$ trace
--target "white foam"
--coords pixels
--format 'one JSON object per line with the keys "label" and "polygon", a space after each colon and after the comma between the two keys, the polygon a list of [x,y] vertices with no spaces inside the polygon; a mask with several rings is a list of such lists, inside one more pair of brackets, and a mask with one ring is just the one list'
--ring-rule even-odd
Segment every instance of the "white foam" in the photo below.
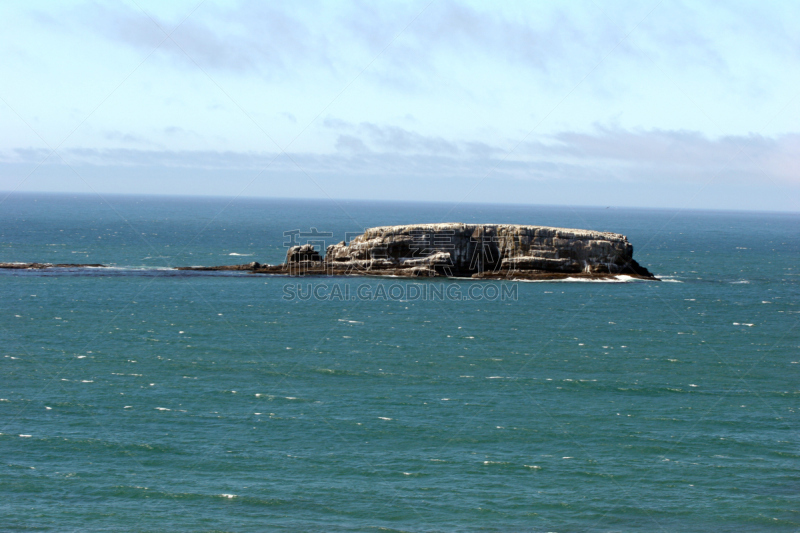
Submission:
{"label": "white foam", "polygon": [[171,411],[171,409],[162,407],[156,407],[155,410],[164,411]]}
{"label": "white foam", "polygon": [[238,496],[234,494],[228,494],[224,493],[219,495],[221,497],[229,499],[235,498]]}
{"label": "white foam", "polygon": [[229,253],[229,256],[251,256],[255,254],[247,254],[233,253]]}
{"label": "white foam", "polygon": [[528,280],[521,279],[516,281],[524,283],[552,283],[569,282],[592,283],[624,283],[646,281],[642,279],[632,277],[628,275],[617,275],[612,277],[598,279],[582,278],[569,277],[561,279]]}
{"label": "white foam", "polygon": [[385,417],[378,417],[379,419],[384,420],[390,421],[394,419],[386,417]]}
{"label": "white foam", "polygon": [[574,278],[568,277],[562,281],[577,282],[602,283],[627,283],[629,282],[644,281],[627,275],[618,275],[610,278],[598,279]]}

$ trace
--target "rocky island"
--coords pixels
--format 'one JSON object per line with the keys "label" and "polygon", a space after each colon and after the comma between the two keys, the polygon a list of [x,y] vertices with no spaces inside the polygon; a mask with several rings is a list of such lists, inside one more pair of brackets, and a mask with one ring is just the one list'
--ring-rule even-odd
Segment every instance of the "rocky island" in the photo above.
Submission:
{"label": "rocky island", "polygon": [[324,257],[310,244],[290,247],[283,265],[263,265],[256,263],[226,267],[184,267],[188,269],[246,269],[255,273],[322,276],[351,275],[426,277],[442,276],[493,279],[527,279],[602,278],[624,275],[644,279],[657,279],[633,259],[633,247],[623,235],[607,232],[524,225],[442,223],[375,227],[349,241],[328,246]]}
{"label": "rocky island", "polygon": [[[624,235],[606,232],[527,225],[440,223],[373,227],[351,240],[328,246],[324,256],[311,244],[294,246],[288,249],[285,262],[278,265],[267,265],[256,262],[240,265],[176,267],[175,270],[196,271],[245,271],[255,274],[302,276],[339,276],[348,275],[426,277],[464,277],[485,279],[534,280],[577,278],[600,279],[626,275],[634,278],[656,280],[652,274],[633,259],[633,247]],[[37,263],[0,263],[0,268],[35,269],[90,266],[99,268],[103,265],[52,265]]]}

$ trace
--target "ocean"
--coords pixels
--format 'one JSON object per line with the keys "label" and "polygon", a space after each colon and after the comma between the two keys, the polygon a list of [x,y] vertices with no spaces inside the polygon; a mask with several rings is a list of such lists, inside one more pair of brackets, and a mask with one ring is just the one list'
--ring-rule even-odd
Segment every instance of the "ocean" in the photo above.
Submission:
{"label": "ocean", "polygon": [[[114,268],[37,271],[0,270],[0,531],[500,531],[797,531],[800,526],[800,262],[800,214],[571,207],[301,200],[12,194],[0,206],[0,262],[101,263]],[[628,235],[637,261],[661,278],[659,282],[624,279],[613,282],[486,282],[453,279],[299,278],[167,270],[175,266],[281,262],[292,239],[332,245],[370,226],[423,222],[517,223],[610,231]]]}

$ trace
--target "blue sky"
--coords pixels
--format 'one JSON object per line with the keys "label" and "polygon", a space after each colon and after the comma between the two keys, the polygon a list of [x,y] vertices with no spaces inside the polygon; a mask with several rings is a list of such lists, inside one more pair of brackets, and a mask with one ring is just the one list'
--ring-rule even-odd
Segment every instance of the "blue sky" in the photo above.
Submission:
{"label": "blue sky", "polygon": [[218,1],[42,2],[5,1],[0,7],[0,190],[346,198],[800,211],[800,6],[787,2],[504,2],[501,7],[488,2],[429,1],[394,3],[342,2],[222,2]]}

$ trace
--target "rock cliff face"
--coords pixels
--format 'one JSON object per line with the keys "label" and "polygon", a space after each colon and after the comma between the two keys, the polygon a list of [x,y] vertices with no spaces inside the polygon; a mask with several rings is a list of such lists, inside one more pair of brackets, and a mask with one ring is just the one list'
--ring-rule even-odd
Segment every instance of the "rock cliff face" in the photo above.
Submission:
{"label": "rock cliff face", "polygon": [[591,276],[625,274],[645,278],[653,278],[652,274],[633,260],[633,247],[622,234],[537,226],[486,224],[443,223],[377,227],[371,228],[348,243],[342,242],[328,247],[322,263],[307,262],[310,269],[321,268],[332,274],[343,273],[388,274],[414,276],[450,276],[517,279],[559,277],[569,274]]}

